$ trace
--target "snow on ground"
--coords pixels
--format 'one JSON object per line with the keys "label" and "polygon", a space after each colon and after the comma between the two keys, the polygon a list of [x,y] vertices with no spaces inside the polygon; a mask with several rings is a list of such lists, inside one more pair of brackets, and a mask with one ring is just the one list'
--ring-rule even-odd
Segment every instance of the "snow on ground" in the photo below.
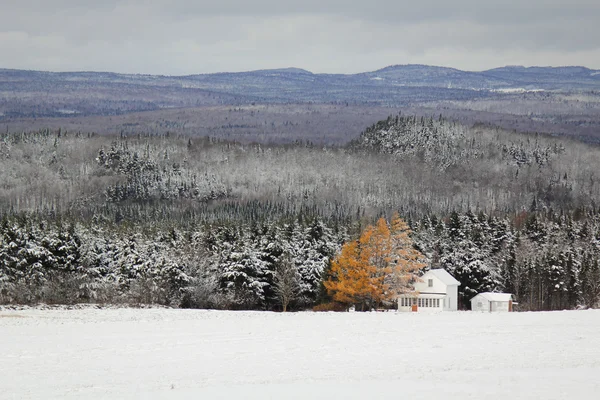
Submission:
{"label": "snow on ground", "polygon": [[184,399],[440,399],[592,399],[600,392],[600,311],[489,314],[464,312],[435,314],[387,313],[291,313],[232,312],[151,309],[28,310],[0,311],[0,399]]}
{"label": "snow on ground", "polygon": [[497,89],[492,89],[492,92],[505,93],[523,93],[538,92],[542,92],[546,90],[542,89],[536,89],[516,88],[499,88]]}

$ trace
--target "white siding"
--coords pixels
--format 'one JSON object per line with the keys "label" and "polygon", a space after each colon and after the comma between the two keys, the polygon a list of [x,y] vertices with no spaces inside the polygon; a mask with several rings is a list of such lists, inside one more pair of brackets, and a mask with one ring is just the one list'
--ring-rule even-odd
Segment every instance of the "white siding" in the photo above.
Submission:
{"label": "white siding", "polygon": [[456,285],[451,285],[447,287],[446,305],[444,309],[446,311],[457,311],[458,301],[458,286]]}
{"label": "white siding", "polygon": [[510,312],[510,301],[490,301],[481,295],[476,295],[471,301],[471,311],[492,312]]}
{"label": "white siding", "polygon": [[485,312],[489,312],[490,308],[489,303],[489,301],[481,296],[475,296],[471,301],[471,307],[472,311]]}
{"label": "white siding", "polygon": [[423,313],[432,313],[444,311],[442,307],[436,308],[438,307],[420,307],[419,309],[418,307],[418,312]]}
{"label": "white siding", "polygon": [[[446,293],[446,285],[438,278],[429,272],[427,272],[421,277],[419,282],[414,283],[415,291],[422,293],[439,293],[441,294]],[[429,282],[430,278],[432,280],[433,286],[429,287]]]}
{"label": "white siding", "polygon": [[474,311],[501,312],[507,312],[511,311],[510,308],[511,298],[511,294],[507,293],[480,293],[471,299],[471,310]]}
{"label": "white siding", "polygon": [[398,298],[398,311],[405,312],[411,312],[412,310],[412,306],[406,304],[406,301],[411,301],[414,299],[411,297],[402,297]]}
{"label": "white siding", "polygon": [[405,312],[412,312],[412,307],[413,301],[417,306],[417,312],[439,312],[443,311],[443,299],[440,295],[436,296],[420,295],[416,298],[410,297],[405,298],[401,297],[398,300],[398,311]]}
{"label": "white siding", "polygon": [[[419,295],[421,297],[439,298],[439,307],[419,307],[418,311],[456,311],[458,304],[458,285],[456,284],[448,285],[431,271],[427,271],[414,285],[414,289]],[[401,298],[398,299],[398,311],[412,311],[412,307],[403,306],[401,302]],[[456,282],[452,277],[451,282]]]}
{"label": "white siding", "polygon": [[492,302],[491,303],[491,311],[494,312],[509,312],[509,302],[507,301],[494,301]]}

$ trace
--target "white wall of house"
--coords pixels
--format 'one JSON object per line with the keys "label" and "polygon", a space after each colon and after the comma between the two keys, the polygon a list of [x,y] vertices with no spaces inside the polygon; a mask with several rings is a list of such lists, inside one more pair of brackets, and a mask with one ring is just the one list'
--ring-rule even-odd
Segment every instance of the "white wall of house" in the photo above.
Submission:
{"label": "white wall of house", "polygon": [[[458,303],[458,284],[446,284],[450,281],[455,282],[457,281],[449,276],[440,275],[442,279],[437,276],[435,272],[427,271],[414,285],[417,298],[427,298],[440,300],[434,302],[435,306],[433,308],[429,302],[427,307],[418,307],[418,312],[436,311],[434,312],[445,311],[456,311]],[[411,306],[403,305],[402,298],[398,298],[398,310],[407,312],[412,310]],[[439,274],[439,270],[436,272]]]}
{"label": "white wall of house", "polygon": [[445,300],[445,305],[444,310],[447,311],[457,311],[458,307],[458,286],[456,285],[450,285],[448,286],[447,287],[447,294]]}
{"label": "white wall of house", "polygon": [[411,312],[413,309],[413,304],[417,306],[417,312],[439,312],[443,311],[443,297],[438,295],[436,296],[419,295],[418,297],[406,296],[408,297],[400,297],[398,300],[398,310],[405,312]]}
{"label": "white wall of house", "polygon": [[398,298],[398,311],[407,312],[411,312],[412,310],[412,305],[415,300],[416,302],[416,298],[409,295],[405,296],[402,296]]}
{"label": "white wall of house", "polygon": [[443,311],[443,300],[444,299],[423,297],[422,299],[421,297],[421,305],[418,309],[419,312],[439,312]]}
{"label": "white wall of house", "polygon": [[[446,294],[446,286],[439,278],[428,272],[420,278],[420,281],[416,282],[414,286],[416,291],[420,293],[433,293]],[[432,284],[432,286],[428,285]]]}

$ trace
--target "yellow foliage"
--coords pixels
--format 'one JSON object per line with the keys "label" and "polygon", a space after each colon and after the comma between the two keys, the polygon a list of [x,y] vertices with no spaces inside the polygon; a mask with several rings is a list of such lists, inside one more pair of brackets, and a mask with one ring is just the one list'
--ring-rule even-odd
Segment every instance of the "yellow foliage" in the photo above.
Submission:
{"label": "yellow foliage", "polygon": [[364,304],[377,307],[382,303],[392,301],[401,293],[408,291],[411,283],[418,279],[418,272],[425,267],[422,254],[413,248],[409,226],[395,213],[390,225],[381,217],[374,226],[370,225],[365,228],[358,240],[344,244],[340,253],[332,262],[331,277],[324,284],[329,293],[335,301],[347,304]]}

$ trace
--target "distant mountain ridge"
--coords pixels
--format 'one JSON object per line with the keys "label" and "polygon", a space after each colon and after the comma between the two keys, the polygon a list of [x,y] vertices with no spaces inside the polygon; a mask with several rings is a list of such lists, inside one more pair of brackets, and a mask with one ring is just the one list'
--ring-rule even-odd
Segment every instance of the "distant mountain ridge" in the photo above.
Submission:
{"label": "distant mountain ridge", "polygon": [[470,90],[478,90],[504,88],[512,88],[537,85],[537,89],[559,90],[595,88],[600,86],[600,71],[581,66],[541,67],[507,66],[481,71],[465,71],[454,68],[416,64],[388,66],[375,71],[352,74],[338,74],[316,73],[296,67],[258,70],[239,72],[224,72],[175,76],[139,74],[125,74],[110,72],[76,71],[72,72],[53,72],[11,69],[0,69],[0,83],[5,83],[13,78],[41,78],[55,80],[89,79],[91,81],[124,79],[155,84],[176,81],[218,82],[229,79],[239,83],[250,82],[257,79],[304,80],[321,84],[354,84],[391,85],[422,86],[446,88],[451,87]]}
{"label": "distant mountain ridge", "polygon": [[425,102],[451,100],[471,100],[508,95],[513,92],[526,91],[600,91],[600,71],[582,67],[530,67],[510,66],[476,72],[444,67],[410,64],[389,66],[375,71],[352,74],[337,74],[315,73],[299,68],[285,68],[238,72],[228,72],[179,76],[124,74],[108,72],[53,72],[0,69],[0,118],[60,116],[67,110],[69,115],[113,115],[136,111],[218,105],[286,103],[338,103],[392,107],[405,107]]}
{"label": "distant mountain ridge", "polygon": [[478,72],[474,71],[465,71],[453,68],[414,64],[388,66],[375,71],[352,74],[316,74],[306,70],[297,68],[289,68],[213,74],[203,74],[191,75],[181,78],[205,81],[209,81],[216,76],[226,76],[246,79],[272,77],[295,80],[301,77],[313,82],[337,84],[355,84],[421,86],[444,88],[454,88],[471,90],[504,89],[522,87],[534,89],[559,90],[583,89],[600,87],[600,70],[593,70],[582,66],[562,67],[536,67],[506,66]]}

